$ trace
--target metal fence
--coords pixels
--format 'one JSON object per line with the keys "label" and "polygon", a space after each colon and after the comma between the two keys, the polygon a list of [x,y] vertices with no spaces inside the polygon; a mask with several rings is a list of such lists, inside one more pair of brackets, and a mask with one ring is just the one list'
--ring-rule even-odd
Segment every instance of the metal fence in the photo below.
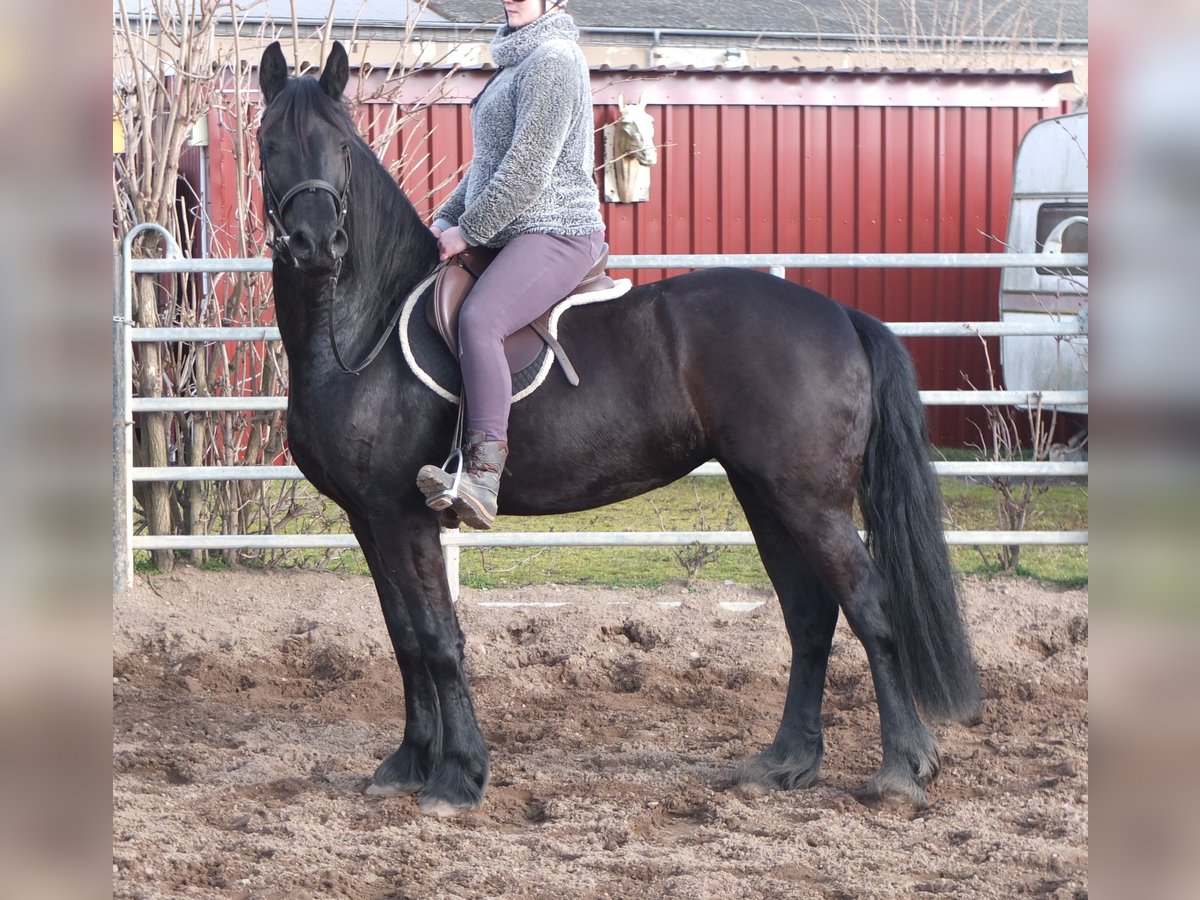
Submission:
{"label": "metal fence", "polygon": [[[168,341],[279,341],[279,329],[268,327],[136,328],[132,321],[133,275],[172,273],[270,272],[271,259],[183,259],[167,232],[155,225],[140,225],[125,238],[121,260],[121,283],[114,299],[113,463],[114,467],[114,594],[127,591],[133,580],[133,555],[138,550],[356,548],[352,534],[259,535],[135,535],[133,525],[133,485],[135,481],[298,480],[304,477],[295,466],[134,467],[133,462],[133,413],[286,410],[287,397],[200,397],[134,398],[132,378],[133,343]],[[843,254],[704,254],[611,256],[611,268],[703,268],[721,266],[764,268],[781,277],[787,268],[995,268],[1031,266],[1087,267],[1088,254]],[[629,546],[753,545],[751,532],[462,532],[449,528],[441,534],[452,589],[458,590],[460,547]],[[1047,317],[1047,323],[955,322],[890,323],[889,327],[900,336],[1068,336],[1086,333],[1086,319]],[[1086,405],[1088,391],[1006,391],[954,390],[919,392],[925,405]],[[1087,462],[933,462],[938,475],[1010,477],[1087,477]],[[946,531],[947,542],[959,545],[1086,545],[1087,531]],[[132,240],[145,229],[159,231],[168,246],[166,259],[132,259]],[[724,476],[720,465],[710,462],[693,471],[692,476]]]}

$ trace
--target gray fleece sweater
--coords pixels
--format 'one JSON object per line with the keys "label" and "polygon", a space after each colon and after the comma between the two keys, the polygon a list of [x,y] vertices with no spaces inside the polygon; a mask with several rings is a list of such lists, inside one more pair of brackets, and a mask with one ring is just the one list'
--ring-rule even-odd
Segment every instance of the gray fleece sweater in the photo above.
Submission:
{"label": "gray fleece sweater", "polygon": [[593,113],[588,68],[577,42],[578,30],[566,12],[552,11],[520,29],[501,27],[491,45],[492,58],[501,69],[477,99],[472,111],[474,155],[466,176],[436,214],[436,221],[458,225],[468,243],[500,247],[520,233],[583,235],[604,229],[594,175]]}

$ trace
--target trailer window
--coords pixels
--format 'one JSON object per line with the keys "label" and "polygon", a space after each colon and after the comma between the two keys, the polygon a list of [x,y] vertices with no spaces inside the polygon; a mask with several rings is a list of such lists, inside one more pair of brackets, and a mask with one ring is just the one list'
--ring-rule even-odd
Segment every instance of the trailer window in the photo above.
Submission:
{"label": "trailer window", "polygon": [[[1088,216],[1088,205],[1084,203],[1048,203],[1042,205],[1038,210],[1036,233],[1036,252],[1042,252],[1046,238],[1059,223],[1073,216]],[[1062,253],[1088,253],[1088,225],[1084,223],[1076,223],[1067,227],[1062,239]],[[1038,267],[1037,272],[1044,275],[1083,276],[1088,274],[1087,269],[1074,267]]]}

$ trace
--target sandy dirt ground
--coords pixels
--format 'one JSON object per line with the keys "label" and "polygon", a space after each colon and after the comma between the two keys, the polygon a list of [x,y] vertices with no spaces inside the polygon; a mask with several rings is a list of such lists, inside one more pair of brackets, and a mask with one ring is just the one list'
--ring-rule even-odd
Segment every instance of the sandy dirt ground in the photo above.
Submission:
{"label": "sandy dirt ground", "polygon": [[1088,600],[1086,591],[1066,591],[1017,580],[966,581],[962,596],[987,695],[981,724],[937,726],[945,767],[920,814],[866,804],[861,791],[880,760],[878,717],[864,653],[842,623],[834,643],[824,709],[826,758],[814,788],[749,797],[729,785],[735,762],[768,745],[781,716],[789,655],[781,617],[771,592],[719,584],[622,591],[549,586],[517,591],[464,591],[459,604],[479,721],[492,750],[492,781],[484,808],[450,821],[422,816],[411,796],[381,800],[362,794],[375,765],[398,745],[403,725],[402,688],[370,581],[316,573],[183,572],[141,580],[113,609],[113,890],[116,897],[606,897],[671,898],[998,896],[1086,897],[1088,881]]}

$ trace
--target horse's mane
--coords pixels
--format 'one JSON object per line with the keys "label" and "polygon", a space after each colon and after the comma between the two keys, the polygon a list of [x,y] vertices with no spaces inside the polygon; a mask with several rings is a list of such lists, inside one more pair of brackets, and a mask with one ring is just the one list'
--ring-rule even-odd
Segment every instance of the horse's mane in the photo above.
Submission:
{"label": "horse's mane", "polygon": [[396,183],[361,136],[344,102],[330,97],[313,77],[290,78],[285,87],[263,113],[263,127],[280,125],[284,133],[292,133],[302,158],[308,150],[304,123],[314,116],[335,128],[350,148],[352,164],[351,190],[346,228],[350,241],[347,276],[356,277],[362,290],[369,296],[404,288],[395,282],[416,283],[437,261],[436,242],[402,189]]}

